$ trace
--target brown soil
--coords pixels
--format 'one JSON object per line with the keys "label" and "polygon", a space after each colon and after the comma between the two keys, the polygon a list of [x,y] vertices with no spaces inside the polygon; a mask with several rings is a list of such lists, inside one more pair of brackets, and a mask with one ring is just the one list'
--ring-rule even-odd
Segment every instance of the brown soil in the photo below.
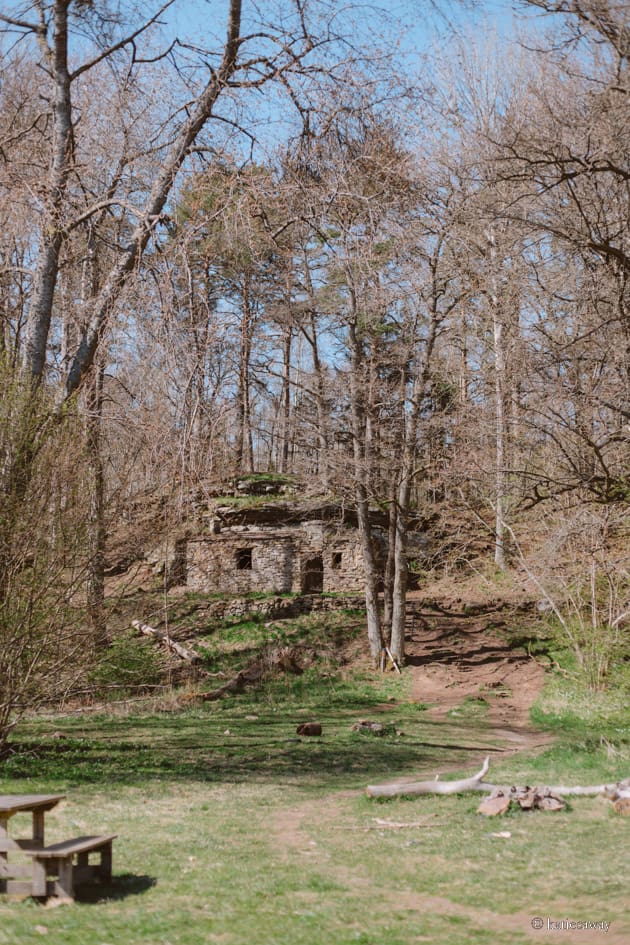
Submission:
{"label": "brown soil", "polygon": [[543,685],[544,669],[525,649],[510,643],[510,630],[528,619],[527,609],[522,606],[468,601],[433,601],[427,606],[417,592],[410,595],[408,608],[407,661],[413,672],[412,699],[429,705],[429,713],[436,718],[456,720],[458,713],[475,706],[482,712],[495,735],[515,749],[530,748],[547,743],[551,737],[533,729],[529,721],[529,712]]}

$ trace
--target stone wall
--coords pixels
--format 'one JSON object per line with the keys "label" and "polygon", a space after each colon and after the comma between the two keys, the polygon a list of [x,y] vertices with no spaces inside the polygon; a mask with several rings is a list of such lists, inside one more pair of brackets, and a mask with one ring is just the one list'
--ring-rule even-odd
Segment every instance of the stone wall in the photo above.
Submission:
{"label": "stone wall", "polygon": [[207,593],[220,592],[235,594],[246,594],[253,591],[288,592],[300,589],[296,585],[296,560],[294,543],[289,536],[265,537],[244,533],[230,536],[221,535],[192,540],[187,543],[186,558],[187,586],[194,590]]}
{"label": "stone wall", "polygon": [[215,535],[189,540],[186,549],[186,585],[193,590],[208,593],[218,592],[234,594],[245,594],[256,591],[276,593],[360,592],[364,589],[362,555],[356,530],[346,528],[332,528],[320,522],[310,522],[294,528],[279,530],[252,530],[246,527],[230,529]]}
{"label": "stone wall", "polygon": [[259,599],[227,596],[220,599],[209,601],[205,609],[208,616],[217,620],[242,617],[252,614],[259,615],[269,620],[291,619],[305,614],[336,611],[340,609],[365,610],[365,598],[361,596],[327,597],[322,595],[313,594],[293,597],[281,597],[277,596]]}
{"label": "stone wall", "polygon": [[365,584],[362,552],[356,536],[348,537],[329,535],[324,545],[323,554],[324,576],[323,585],[324,591],[335,592],[359,592],[364,590]]}

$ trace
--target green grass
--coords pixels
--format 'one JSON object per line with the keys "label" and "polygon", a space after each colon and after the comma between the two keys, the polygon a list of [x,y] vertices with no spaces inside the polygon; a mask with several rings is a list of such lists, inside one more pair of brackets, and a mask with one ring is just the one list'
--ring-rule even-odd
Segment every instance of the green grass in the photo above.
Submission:
{"label": "green grass", "polygon": [[[364,633],[364,611],[341,607],[334,612],[309,614],[297,618],[270,620],[268,615],[255,612],[255,602],[277,596],[289,598],[300,595],[254,593],[246,596],[252,601],[252,611],[239,616],[215,616],[207,602],[226,595],[201,595],[189,594],[174,598],[168,603],[168,625],[177,630],[177,640],[187,633],[194,641],[194,648],[203,660],[203,669],[213,673],[233,674],[256,660],[266,648],[278,646],[306,647],[305,660],[337,665],[339,650]],[[98,685],[116,682],[141,688],[142,681],[149,683],[159,681],[161,667],[162,681],[168,680],[168,667],[164,669],[162,655],[149,641],[143,640],[127,629],[132,615],[140,611],[144,620],[159,625],[163,623],[164,611],[161,596],[144,594],[143,605],[131,606],[129,619],[119,619],[120,628],[111,647],[104,651],[98,664],[92,667],[88,680],[98,691]],[[100,689],[99,698],[107,698],[107,689]],[[119,698],[120,693],[113,689],[109,697]]]}
{"label": "green grass", "polygon": [[[68,801],[47,816],[48,841],[100,831],[120,834],[114,846],[114,883],[106,890],[95,889],[73,906],[50,910],[36,903],[0,900],[0,945],[27,945],[44,940],[52,945],[330,945],[404,945],[424,941],[455,945],[531,942],[531,917],[609,920],[618,943],[630,930],[625,913],[629,821],[616,816],[604,798],[578,798],[558,814],[516,812],[496,822],[477,815],[478,795],[368,801],[364,786],[405,776],[460,776],[475,769],[486,752],[492,753],[491,776],[499,782],[585,782],[615,779],[630,772],[627,727],[614,712],[565,728],[557,697],[546,693],[537,712],[558,731],[558,742],[543,752],[507,756],[500,752],[484,714],[473,711],[439,722],[409,700],[410,676],[323,675],[313,668],[300,677],[280,677],[261,689],[221,702],[174,712],[40,717],[19,730],[14,753],[0,768],[0,793],[66,792]],[[386,724],[382,737],[356,737],[351,725],[362,717]],[[324,736],[298,739],[295,726],[310,719],[322,723]],[[590,943],[603,937],[563,933],[561,941]],[[409,826],[389,830],[376,819]],[[609,736],[620,729],[613,748]],[[510,838],[492,836],[507,829]]]}
{"label": "green grass", "polygon": [[315,660],[318,665],[317,672],[320,676],[329,668],[336,671],[340,649],[350,643],[364,632],[364,616],[362,612],[344,609],[330,613],[317,613],[296,618],[271,621],[263,614],[247,614],[241,617],[228,617],[214,623],[210,632],[199,634],[194,647],[203,658],[205,668],[211,671],[231,672],[243,668],[258,657],[266,647],[286,646],[302,648],[305,661]]}
{"label": "green grass", "polygon": [[[15,752],[0,767],[1,775],[43,785],[126,784],[188,780],[204,783],[240,782],[308,784],[309,790],[337,790],[355,787],[358,779],[386,778],[393,772],[403,773],[422,764],[462,764],[471,752],[469,741],[460,739],[461,729],[445,727],[425,718],[424,707],[399,699],[406,696],[406,681],[389,676],[376,688],[370,676],[324,679],[309,671],[298,677],[283,677],[270,682],[264,689],[185,711],[140,715],[69,716],[40,719],[22,727],[14,743]],[[359,719],[368,717],[384,723],[388,732],[380,739],[358,739],[351,726]],[[300,723],[312,720],[322,723],[325,737],[297,738],[296,729]],[[495,744],[493,737],[480,731],[470,734],[478,753]]]}
{"label": "green grass", "polygon": [[448,711],[447,716],[454,719],[459,718],[482,718],[487,715],[489,707],[487,700],[481,696],[467,696],[459,706]]}

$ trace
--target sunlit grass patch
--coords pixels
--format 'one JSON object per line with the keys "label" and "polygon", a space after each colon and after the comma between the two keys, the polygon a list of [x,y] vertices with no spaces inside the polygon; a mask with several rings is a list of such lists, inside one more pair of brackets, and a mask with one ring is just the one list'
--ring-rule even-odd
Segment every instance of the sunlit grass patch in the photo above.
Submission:
{"label": "sunlit grass patch", "polygon": [[447,717],[454,719],[459,718],[483,718],[488,714],[489,705],[486,699],[481,696],[467,696],[460,705],[452,709],[447,712]]}

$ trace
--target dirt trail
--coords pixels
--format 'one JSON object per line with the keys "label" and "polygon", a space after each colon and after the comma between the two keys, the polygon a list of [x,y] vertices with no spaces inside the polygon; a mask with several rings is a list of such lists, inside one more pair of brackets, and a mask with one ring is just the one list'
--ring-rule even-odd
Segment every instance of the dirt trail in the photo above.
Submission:
{"label": "dirt trail", "polygon": [[[536,731],[529,722],[529,710],[542,688],[544,671],[523,649],[510,647],[506,632],[511,622],[522,624],[525,612],[501,607],[462,606],[461,602],[444,602],[442,606],[428,606],[412,596],[409,605],[407,644],[408,661],[413,673],[412,699],[430,704],[428,714],[451,724],[458,722],[455,713],[467,698],[482,699],[488,704],[484,717],[491,731],[509,750],[518,751],[547,744],[551,737]],[[404,889],[376,880],[359,855],[351,866],[339,860],[335,845],[341,832],[371,828],[358,818],[354,802],[358,791],[343,791],[281,810],[272,822],[271,844],[299,869],[300,860],[310,860],[326,875],[359,896],[372,895],[375,910],[405,910],[417,913],[419,931],[425,915],[455,918],[466,931],[497,941],[514,936],[520,941],[541,942],[541,933],[531,926],[538,909],[505,914],[459,902],[454,897],[426,894],[420,889]],[[564,932],[561,939],[569,945],[595,945],[605,938],[609,945],[625,945],[628,936],[611,928],[605,936],[599,931]],[[554,902],[555,916],[571,915],[576,903]],[[414,941],[432,941],[419,932]],[[318,893],[309,891],[301,896],[317,899]],[[325,834],[332,829],[332,841]]]}
{"label": "dirt trail", "polygon": [[420,596],[411,594],[408,605],[407,662],[413,671],[412,699],[430,705],[429,714],[436,718],[448,717],[454,722],[465,700],[473,700],[496,735],[517,750],[547,744],[552,736],[534,730],[529,720],[529,711],[543,686],[544,668],[523,649],[510,644],[507,632],[510,622],[523,619],[522,613],[501,606],[455,603],[424,605]]}

